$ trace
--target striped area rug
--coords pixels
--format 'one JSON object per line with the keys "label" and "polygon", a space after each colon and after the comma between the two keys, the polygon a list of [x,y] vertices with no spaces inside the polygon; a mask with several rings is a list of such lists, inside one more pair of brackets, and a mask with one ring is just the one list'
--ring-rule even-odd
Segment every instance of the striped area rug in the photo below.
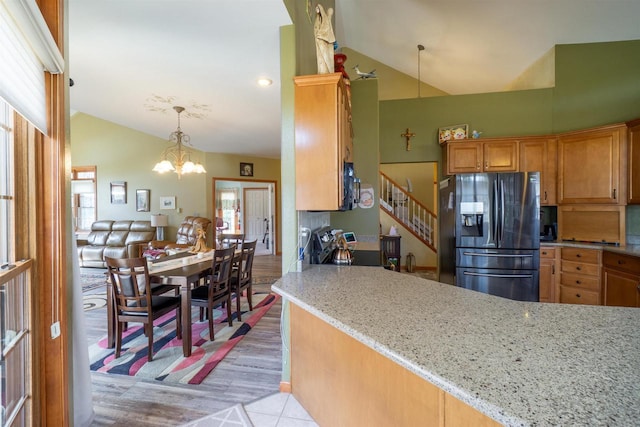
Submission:
{"label": "striped area rug", "polygon": [[204,379],[233,348],[239,342],[244,338],[280,297],[276,294],[268,293],[255,293],[253,297],[253,310],[249,312],[246,298],[242,298],[241,308],[243,322],[234,320],[232,328],[227,325],[226,309],[214,308],[215,340],[209,341],[208,323],[206,319],[202,322],[198,322],[199,309],[193,309],[192,340],[192,353],[190,357],[183,357],[182,340],[177,340],[175,326],[175,311],[159,318],[154,324],[153,362],[147,362],[147,339],[140,324],[131,324],[128,330],[124,332],[121,356],[115,359],[114,349],[106,348],[106,337],[89,347],[90,367],[92,371],[134,376],[173,383],[200,384]]}

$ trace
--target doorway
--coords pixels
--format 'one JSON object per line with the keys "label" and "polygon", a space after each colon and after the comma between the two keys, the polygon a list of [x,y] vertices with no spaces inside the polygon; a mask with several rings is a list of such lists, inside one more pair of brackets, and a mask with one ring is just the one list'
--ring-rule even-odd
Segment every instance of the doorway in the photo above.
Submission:
{"label": "doorway", "polygon": [[218,233],[244,233],[246,240],[257,240],[256,255],[277,255],[276,227],[277,221],[277,206],[276,181],[229,178],[213,178],[213,209],[216,226],[214,230],[214,240]]}

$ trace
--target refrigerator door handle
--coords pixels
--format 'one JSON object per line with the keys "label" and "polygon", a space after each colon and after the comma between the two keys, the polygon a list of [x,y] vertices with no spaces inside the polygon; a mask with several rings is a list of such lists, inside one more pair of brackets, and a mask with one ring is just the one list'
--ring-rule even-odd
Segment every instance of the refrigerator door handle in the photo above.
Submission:
{"label": "refrigerator door handle", "polygon": [[533,275],[529,274],[499,274],[481,273],[477,273],[464,271],[462,275],[471,276],[487,277],[498,278],[533,278]]}
{"label": "refrigerator door handle", "polygon": [[489,257],[506,258],[530,258],[534,256],[531,254],[502,254],[486,253],[464,252],[463,253],[464,256]]}
{"label": "refrigerator door handle", "polygon": [[493,240],[497,247],[499,239],[498,233],[499,221],[498,222],[499,216],[499,205],[498,188],[498,184],[496,179],[493,183],[493,211],[491,217],[492,224]]}
{"label": "refrigerator door handle", "polygon": [[504,181],[500,179],[500,242],[499,246],[502,246],[502,242],[503,238],[505,221],[505,198]]}

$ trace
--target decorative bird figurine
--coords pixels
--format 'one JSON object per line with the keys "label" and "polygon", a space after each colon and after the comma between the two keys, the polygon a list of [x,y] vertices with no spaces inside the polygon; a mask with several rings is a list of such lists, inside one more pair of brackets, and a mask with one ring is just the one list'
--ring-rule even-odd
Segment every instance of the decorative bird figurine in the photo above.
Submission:
{"label": "decorative bird figurine", "polygon": [[476,131],[478,130],[473,130],[472,133],[472,138],[474,139],[478,139],[482,133],[483,132]]}
{"label": "decorative bird figurine", "polygon": [[377,77],[375,73],[375,69],[367,73],[365,72],[361,72],[358,67],[358,65],[357,65],[352,68],[356,71],[357,75],[358,73],[359,79],[377,78]]}

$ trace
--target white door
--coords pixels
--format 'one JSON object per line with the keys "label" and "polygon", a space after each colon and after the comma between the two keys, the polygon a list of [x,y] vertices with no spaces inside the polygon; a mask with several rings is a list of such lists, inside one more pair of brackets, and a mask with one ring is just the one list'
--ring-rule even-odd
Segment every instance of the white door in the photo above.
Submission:
{"label": "white door", "polygon": [[267,188],[253,189],[245,189],[245,240],[257,240],[261,243],[267,229],[267,225],[269,216],[269,193]]}

